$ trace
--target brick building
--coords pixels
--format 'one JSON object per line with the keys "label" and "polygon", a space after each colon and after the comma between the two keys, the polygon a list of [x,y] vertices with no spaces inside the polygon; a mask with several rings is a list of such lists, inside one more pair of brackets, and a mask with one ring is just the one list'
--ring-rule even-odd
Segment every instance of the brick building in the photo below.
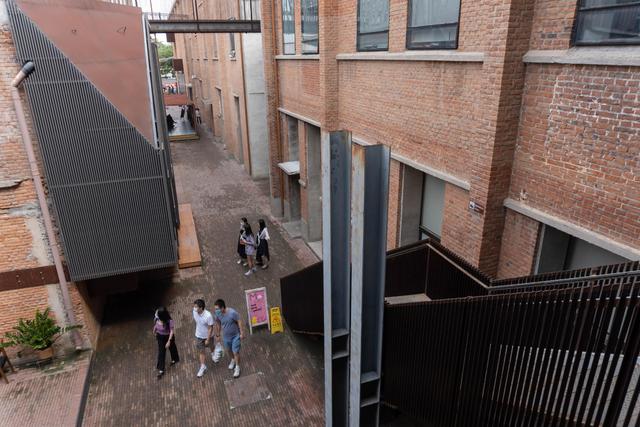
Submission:
{"label": "brick building", "polygon": [[[0,116],[4,120],[0,135],[0,338],[14,326],[19,318],[32,318],[36,309],[49,308],[59,324],[67,324],[72,318],[84,326],[81,330],[82,342],[72,343],[69,334],[56,343],[58,354],[73,351],[74,343],[90,349],[97,343],[104,302],[108,294],[131,288],[137,284],[135,275],[114,278],[123,264],[130,261],[137,265],[121,268],[120,273],[148,270],[159,263],[136,260],[125,254],[124,242],[136,247],[133,230],[119,231],[117,224],[125,216],[121,209],[140,201],[141,192],[132,191],[129,182],[137,183],[145,162],[153,158],[159,165],[159,149],[153,148],[144,138],[152,134],[147,67],[141,9],[126,6],[132,2],[117,1],[118,5],[86,0],[75,0],[10,2],[0,0]],[[57,241],[51,242],[47,236],[42,206],[39,202],[18,119],[19,114],[13,100],[11,82],[25,59],[20,55],[46,45],[46,54],[32,56],[37,70],[18,91],[26,118],[27,132],[32,140],[39,168],[39,178],[45,186],[47,202],[52,212]],[[66,304],[56,271],[51,250],[56,247],[66,267],[71,304]],[[74,210],[98,206],[85,197],[103,201],[99,215]],[[108,240],[119,239],[121,257],[110,250]],[[43,97],[31,84],[36,79],[41,87],[55,89]],[[169,236],[173,230],[167,211],[164,223],[158,221]],[[109,197],[100,194],[111,183],[121,186]],[[158,252],[155,248],[140,250],[139,244],[136,249],[143,257]],[[66,90],[76,84],[72,103],[68,102]],[[107,135],[114,124],[126,133]],[[106,46],[108,50],[82,49],[92,44]],[[128,203],[116,199],[127,193],[134,196]],[[127,76],[126,81],[116,81],[123,68]],[[156,194],[147,199],[150,210],[161,211],[151,205]],[[92,264],[81,258],[90,254],[96,255]],[[146,161],[136,154],[136,147],[147,154]],[[142,212],[143,206],[134,204],[131,212]],[[34,356],[27,351],[20,354],[26,360]],[[56,154],[57,148],[69,150],[64,155]],[[88,153],[95,147],[102,147],[103,152]],[[99,170],[104,180],[97,179],[93,172]],[[108,31],[127,26],[127,32]],[[135,215],[129,215],[127,223],[135,223]],[[21,52],[16,48],[18,38],[22,41]],[[8,350],[13,357],[19,348],[12,348]],[[125,150],[120,150],[117,144],[128,144]],[[64,192],[71,197],[69,204],[64,199]],[[73,171],[65,177],[59,170]],[[97,220],[94,226],[88,226],[87,221]],[[9,23],[12,9],[14,26]],[[103,73],[105,66],[114,73]],[[82,41],[73,38],[82,33]],[[112,105],[121,107],[119,113]],[[113,180],[113,173],[121,175]]]}
{"label": "brick building", "polygon": [[300,223],[303,237],[310,242],[321,238],[319,143],[324,132],[347,129],[358,144],[389,144],[392,153],[387,247],[392,248],[430,234],[490,275],[505,277],[640,259],[640,67],[639,6],[610,1],[572,0],[449,1],[429,0],[277,0],[261,4],[261,13],[268,109],[272,213]]}
{"label": "brick building", "polygon": [[[266,98],[264,89],[262,39],[261,33],[240,34],[234,33],[219,33],[179,34],[173,35],[175,49],[174,57],[182,59],[184,80],[190,98],[201,112],[203,125],[217,137],[221,137],[228,150],[253,178],[268,178],[268,146],[266,116]],[[198,19],[250,19],[252,12],[256,18],[259,14],[257,1],[240,3],[235,1],[206,2],[196,4]],[[176,0],[171,11],[172,18],[194,17],[194,3],[186,0]],[[182,80],[183,76],[178,76],[178,81]]]}

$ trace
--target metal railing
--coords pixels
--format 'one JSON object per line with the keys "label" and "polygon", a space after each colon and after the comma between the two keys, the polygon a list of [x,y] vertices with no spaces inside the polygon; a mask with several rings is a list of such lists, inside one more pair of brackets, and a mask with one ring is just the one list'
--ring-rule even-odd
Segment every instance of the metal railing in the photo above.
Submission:
{"label": "metal railing", "polygon": [[385,314],[383,401],[431,425],[451,426],[456,425],[634,425],[639,422],[640,365],[638,359],[640,348],[640,272],[583,280],[579,278],[551,286],[536,291],[434,301],[420,304],[386,306]]}

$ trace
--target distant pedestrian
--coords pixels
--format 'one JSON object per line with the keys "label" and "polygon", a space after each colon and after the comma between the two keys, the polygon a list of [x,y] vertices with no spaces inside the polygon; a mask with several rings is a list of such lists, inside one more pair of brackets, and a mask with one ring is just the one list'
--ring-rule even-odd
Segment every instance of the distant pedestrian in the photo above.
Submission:
{"label": "distant pedestrian", "polygon": [[[210,312],[205,309],[205,302],[201,299],[194,300],[193,316],[196,326],[195,333],[196,343],[196,347],[199,354],[200,367],[197,374],[197,377],[202,377],[206,371],[206,350],[210,349],[210,345],[214,322],[213,318]],[[212,359],[214,356],[212,353]]]}
{"label": "distant pedestrian", "polygon": [[228,368],[233,371],[233,377],[236,378],[240,376],[240,355],[241,341],[244,337],[242,322],[237,311],[232,308],[227,308],[223,299],[217,299],[214,304],[214,309],[216,324],[216,336],[219,338],[222,332],[222,341],[227,352],[231,357],[231,361]]}
{"label": "distant pedestrian", "polygon": [[158,372],[157,373],[158,378],[162,377],[165,371],[166,350],[169,349],[171,358],[171,366],[180,361],[175,341],[175,325],[168,311],[165,307],[159,307],[156,312],[153,332],[157,340],[158,348],[157,363],[156,367]]}
{"label": "distant pedestrian", "polygon": [[249,224],[246,224],[244,230],[244,236],[241,240],[241,242],[244,246],[248,264],[249,270],[245,274],[245,276],[249,276],[256,272],[256,268],[254,258],[256,251],[256,243],[254,235],[251,228]]}
{"label": "distant pedestrian", "polygon": [[182,105],[181,109],[180,118],[183,122],[184,120],[184,119],[186,107],[185,105]]}
{"label": "distant pedestrian", "polygon": [[196,119],[198,124],[202,124],[201,115],[199,108],[197,108],[195,109],[195,113]]}
{"label": "distant pedestrian", "polygon": [[173,130],[175,125],[175,122],[171,114],[167,114],[166,119],[167,123],[167,127],[169,131]]}
{"label": "distant pedestrian", "polygon": [[247,218],[243,217],[240,224],[240,230],[237,243],[237,252],[240,259],[236,263],[245,266],[247,265],[247,258],[245,248],[245,246],[242,242],[245,232],[245,227],[248,223]]}
{"label": "distant pedestrian", "polygon": [[266,224],[264,220],[260,218],[259,223],[259,231],[257,234],[257,252],[256,256],[257,264],[261,266],[262,269],[267,269],[270,261],[269,248],[268,242],[270,238]]}

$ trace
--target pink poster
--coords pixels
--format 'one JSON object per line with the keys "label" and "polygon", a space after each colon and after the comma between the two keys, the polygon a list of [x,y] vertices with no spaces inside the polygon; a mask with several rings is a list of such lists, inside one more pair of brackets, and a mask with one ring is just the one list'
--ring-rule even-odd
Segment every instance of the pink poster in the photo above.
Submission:
{"label": "pink poster", "polygon": [[250,327],[261,325],[268,324],[269,320],[269,315],[266,291],[265,287],[245,291],[247,308]]}

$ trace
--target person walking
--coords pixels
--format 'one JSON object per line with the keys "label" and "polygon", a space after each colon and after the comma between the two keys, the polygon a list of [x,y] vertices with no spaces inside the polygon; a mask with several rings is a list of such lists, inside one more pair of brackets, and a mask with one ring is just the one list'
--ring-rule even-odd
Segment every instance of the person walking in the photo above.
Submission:
{"label": "person walking", "polygon": [[223,299],[217,299],[214,304],[214,309],[216,325],[216,337],[219,338],[222,333],[222,339],[226,352],[232,357],[228,368],[233,371],[233,377],[237,379],[240,375],[240,356],[241,340],[244,338],[242,322],[237,311],[232,308],[227,308]]}
{"label": "person walking", "polygon": [[237,245],[237,252],[239,256],[239,261],[238,259],[237,264],[245,266],[247,265],[247,258],[245,249],[245,245],[242,242],[244,238],[245,230],[245,226],[249,223],[246,217],[241,218],[240,229]]}
{"label": "person walking", "polygon": [[197,108],[195,109],[195,113],[196,119],[198,124],[202,124],[201,115],[199,108]]}
{"label": "person walking", "polygon": [[156,338],[158,346],[157,365],[156,363],[157,377],[160,378],[164,375],[165,369],[166,350],[169,348],[171,360],[170,365],[172,366],[180,360],[177,348],[175,342],[175,332],[174,334],[175,325],[168,311],[165,307],[161,306],[156,310],[153,332]]}
{"label": "person walking", "polygon": [[266,224],[263,219],[259,219],[259,231],[257,235],[257,252],[256,256],[257,264],[261,266],[262,269],[267,269],[269,265],[270,259],[268,242],[270,238]]}
{"label": "person walking", "polygon": [[244,236],[241,240],[241,243],[244,245],[247,262],[249,269],[245,274],[245,276],[249,276],[257,271],[256,270],[254,258],[256,250],[256,243],[255,238],[250,225],[247,222],[244,229]]}
{"label": "person walking", "polygon": [[[210,342],[213,331],[214,321],[210,312],[205,309],[205,302],[201,299],[194,300],[193,316],[196,326],[195,332],[196,344],[196,348],[199,355],[200,367],[197,373],[197,377],[202,377],[207,370],[205,361],[206,359],[206,349],[210,349]],[[214,354],[212,352],[212,359],[216,362]]]}
{"label": "person walking", "polygon": [[184,120],[185,113],[186,109],[186,106],[184,105],[182,105],[181,109],[180,118],[183,122]]}

